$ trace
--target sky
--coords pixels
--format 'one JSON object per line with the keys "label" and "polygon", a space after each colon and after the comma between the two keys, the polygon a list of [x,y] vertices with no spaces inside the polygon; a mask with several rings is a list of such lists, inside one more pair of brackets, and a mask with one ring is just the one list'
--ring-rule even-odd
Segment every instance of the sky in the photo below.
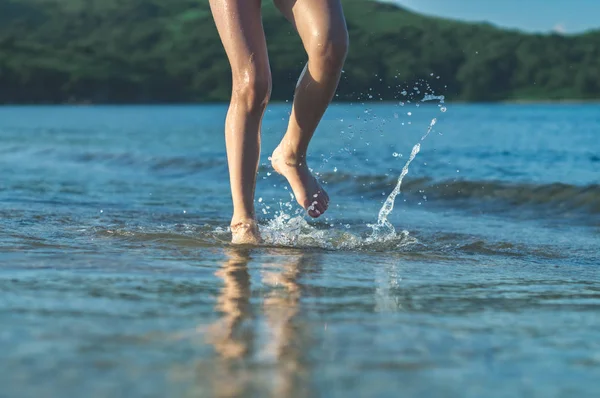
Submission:
{"label": "sky", "polygon": [[529,32],[549,32],[554,31],[567,34],[578,33],[592,29],[600,29],[600,0],[389,0],[402,6],[421,13],[455,19],[480,22],[486,21],[501,27],[514,28]]}

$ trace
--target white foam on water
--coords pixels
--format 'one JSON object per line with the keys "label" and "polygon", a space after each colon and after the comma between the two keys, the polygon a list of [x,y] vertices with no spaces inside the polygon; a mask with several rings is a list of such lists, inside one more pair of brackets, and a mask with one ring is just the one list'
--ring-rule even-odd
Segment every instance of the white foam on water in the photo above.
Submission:
{"label": "white foam on water", "polygon": [[376,240],[352,232],[347,229],[337,229],[333,227],[319,228],[308,223],[304,215],[290,215],[281,210],[274,219],[269,220],[267,224],[260,227],[262,237],[265,245],[304,248],[319,248],[329,250],[353,250],[388,251],[406,248],[418,241],[409,235],[407,231],[391,236],[386,236]]}

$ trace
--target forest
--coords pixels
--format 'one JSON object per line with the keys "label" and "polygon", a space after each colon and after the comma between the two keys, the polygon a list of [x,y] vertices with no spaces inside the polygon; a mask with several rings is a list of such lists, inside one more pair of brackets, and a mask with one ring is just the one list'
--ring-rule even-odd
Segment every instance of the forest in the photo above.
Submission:
{"label": "forest", "polygon": [[[0,104],[111,103],[175,103],[228,101],[231,89],[230,69],[206,0],[0,0]],[[350,48],[336,101],[396,101],[413,88],[444,96],[447,100],[476,102],[509,101],[600,100],[600,30],[577,35],[531,34],[497,28],[488,24],[466,23],[421,15],[391,4],[369,0],[342,0],[350,36]],[[268,0],[263,2],[263,22],[266,34],[273,79],[272,101],[291,100],[296,81],[306,61],[306,54],[292,26]]]}

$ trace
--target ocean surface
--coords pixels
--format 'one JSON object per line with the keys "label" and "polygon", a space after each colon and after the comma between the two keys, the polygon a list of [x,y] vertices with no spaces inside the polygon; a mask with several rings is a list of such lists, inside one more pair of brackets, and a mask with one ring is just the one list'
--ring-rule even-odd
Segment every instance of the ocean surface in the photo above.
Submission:
{"label": "ocean surface", "polygon": [[[211,396],[336,397],[598,397],[600,389],[600,105],[463,105],[428,102],[331,105],[311,145],[309,163],[331,194],[330,210],[319,220],[308,219],[292,199],[286,182],[270,169],[268,158],[286,128],[290,104],[269,105],[263,124],[263,145],[256,200],[265,246],[256,248],[236,248],[228,245],[231,210],[223,130],[226,106],[120,106],[0,107],[0,397],[207,397]],[[406,177],[394,192],[404,167]]]}

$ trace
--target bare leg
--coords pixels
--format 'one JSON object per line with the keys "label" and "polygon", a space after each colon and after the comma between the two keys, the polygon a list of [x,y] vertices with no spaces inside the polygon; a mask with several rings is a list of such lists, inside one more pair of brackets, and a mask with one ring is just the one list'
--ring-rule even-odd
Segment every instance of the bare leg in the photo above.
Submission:
{"label": "bare leg", "polygon": [[348,35],[340,0],[275,0],[278,7],[299,33],[308,56],[308,62],[297,84],[293,106],[286,134],[272,156],[273,167],[288,180],[299,204],[308,210],[308,214],[313,217],[319,217],[328,207],[329,197],[318,182],[312,175],[306,163],[306,156],[309,143],[337,88],[348,47]]}
{"label": "bare leg", "polygon": [[271,76],[265,38],[261,18],[261,0],[210,0],[210,5],[216,25],[232,69],[233,90],[225,124],[227,155],[234,212],[232,219],[232,243],[255,244],[261,243],[255,218],[254,197],[260,149],[260,131],[262,118],[271,93]]}

